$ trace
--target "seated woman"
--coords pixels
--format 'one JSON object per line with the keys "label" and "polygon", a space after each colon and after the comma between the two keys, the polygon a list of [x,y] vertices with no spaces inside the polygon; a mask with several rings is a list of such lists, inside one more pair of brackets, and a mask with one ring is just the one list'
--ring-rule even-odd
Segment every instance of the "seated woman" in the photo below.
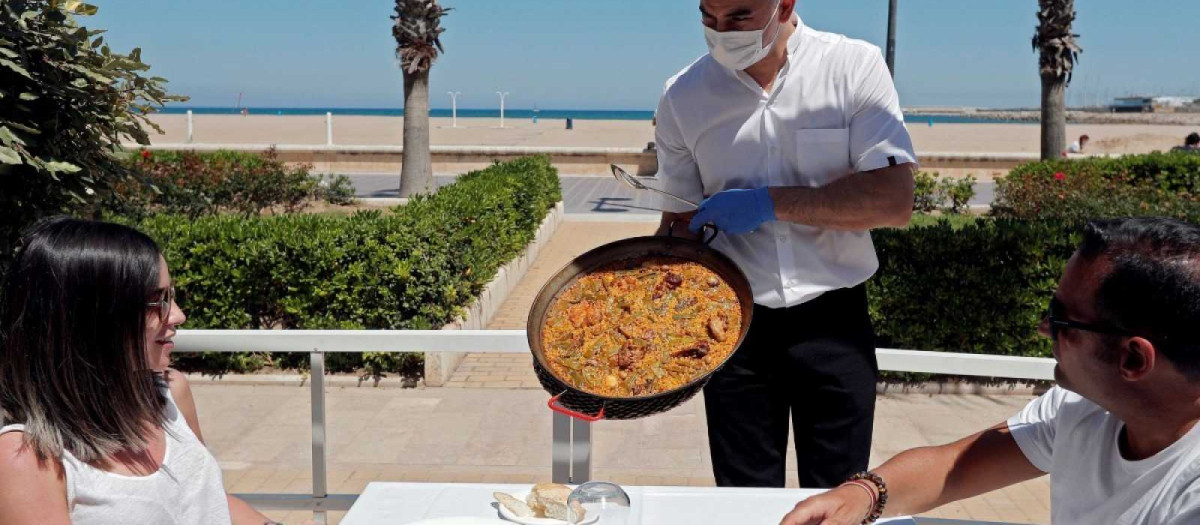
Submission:
{"label": "seated woman", "polygon": [[184,376],[168,368],[173,336],[186,317],[176,304],[167,265],[156,244],[148,236],[122,225],[57,217],[40,223],[27,232],[20,252],[10,269],[0,296],[0,523],[8,525],[209,524],[261,525],[275,523],[224,490],[221,469],[203,442],[192,394]]}

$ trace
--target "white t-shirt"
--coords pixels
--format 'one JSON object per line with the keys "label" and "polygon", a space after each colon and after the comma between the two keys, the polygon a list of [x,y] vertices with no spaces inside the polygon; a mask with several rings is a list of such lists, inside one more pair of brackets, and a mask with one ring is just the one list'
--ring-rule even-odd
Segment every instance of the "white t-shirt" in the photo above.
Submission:
{"label": "white t-shirt", "polygon": [[[696,202],[723,190],[781,186],[822,187],[849,174],[917,161],[895,89],[879,48],[865,42],[814,30],[801,23],[787,42],[787,59],[770,92],[765,92],[747,73],[724,67],[706,54],[668,81],[657,111],[656,144],[663,189]],[[758,304],[774,308],[800,304],[831,290],[855,286],[867,280],[879,266],[868,231],[838,231],[772,220],[748,235],[718,235],[712,246],[730,257],[746,274]],[[659,202],[667,211],[686,212],[693,209],[668,198]]]}
{"label": "white t-shirt", "polygon": [[1085,524],[1140,525],[1169,525],[1200,524],[1200,424],[1181,439],[1154,456],[1140,461],[1128,461],[1120,455],[1118,440],[1124,424],[1109,412],[1075,393],[1056,387],[1031,403],[1008,421],[1008,427],[1024,454],[1035,467],[1051,475],[1052,497],[1052,522],[1057,525]]}

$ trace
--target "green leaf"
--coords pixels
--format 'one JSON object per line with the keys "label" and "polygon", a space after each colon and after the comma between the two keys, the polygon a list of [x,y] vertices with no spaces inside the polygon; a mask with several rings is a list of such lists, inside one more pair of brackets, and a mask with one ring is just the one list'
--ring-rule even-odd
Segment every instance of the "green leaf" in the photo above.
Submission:
{"label": "green leaf", "polygon": [[59,161],[52,161],[44,163],[46,170],[52,173],[76,173],[82,170],[81,168],[71,163]]}
{"label": "green leaf", "polygon": [[68,11],[76,14],[85,15],[95,15],[99,9],[96,6],[79,1],[72,0],[64,3],[63,8]]}
{"label": "green leaf", "polygon": [[0,46],[0,55],[4,55],[13,58],[19,58],[19,54],[9,49]]}
{"label": "green leaf", "polygon": [[12,61],[6,59],[0,58],[0,66],[3,66],[33,81],[33,78],[28,71],[27,71],[19,65]]}
{"label": "green leaf", "polygon": [[0,163],[12,165],[18,165],[23,164],[22,160],[19,154],[14,150],[5,146],[0,146]]}
{"label": "green leaf", "polygon": [[71,82],[71,86],[72,85],[79,88],[85,88],[88,84],[86,78],[78,78]]}
{"label": "green leaf", "polygon": [[0,125],[0,143],[7,145],[17,144],[24,145],[26,143],[14,134],[6,127]]}
{"label": "green leaf", "polygon": [[34,135],[40,135],[41,133],[38,129],[30,127],[20,123],[14,122],[5,122],[5,125],[26,133]]}
{"label": "green leaf", "polygon": [[24,92],[19,95],[20,100],[25,101],[33,101],[38,99],[38,96],[31,93]]}

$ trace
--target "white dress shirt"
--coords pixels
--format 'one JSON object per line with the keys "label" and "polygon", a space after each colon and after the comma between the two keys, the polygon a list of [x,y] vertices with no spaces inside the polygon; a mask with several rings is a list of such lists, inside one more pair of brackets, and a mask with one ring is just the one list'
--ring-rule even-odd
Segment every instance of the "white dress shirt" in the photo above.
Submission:
{"label": "white dress shirt", "polygon": [[[763,90],[748,74],[723,67],[707,54],[669,80],[657,111],[656,143],[662,189],[697,202],[725,189],[750,189],[767,186],[823,186],[847,175],[917,161],[904,123],[895,88],[879,48],[868,43],[810,29],[801,22],[787,44],[787,60],[769,93]],[[711,246],[731,257],[748,277],[757,303],[772,308],[792,306],[812,299],[827,291],[858,285],[872,276],[879,264],[868,232],[839,231],[773,220],[748,235],[719,235]],[[665,211],[692,212],[687,205],[665,196],[660,203]]]}

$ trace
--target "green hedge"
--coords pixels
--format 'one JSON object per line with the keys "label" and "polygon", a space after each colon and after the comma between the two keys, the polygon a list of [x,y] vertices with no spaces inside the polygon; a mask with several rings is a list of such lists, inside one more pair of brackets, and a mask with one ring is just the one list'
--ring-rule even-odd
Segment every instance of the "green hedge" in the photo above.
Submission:
{"label": "green hedge", "polygon": [[[251,216],[221,215],[196,218],[165,214],[140,221],[137,226],[161,243],[171,267],[181,302],[189,318],[186,328],[260,329],[437,329],[456,318],[478,295],[500,267],[516,257],[530,242],[551,207],[562,198],[557,173],[545,157],[535,157],[506,163],[466,175],[430,196],[420,196],[388,213],[368,211],[347,216],[307,215]],[[265,363],[265,356],[208,354],[181,358],[178,364],[216,373],[251,370]],[[372,373],[413,363],[411,357],[375,354],[345,358],[343,363],[331,363],[331,369],[365,367]],[[299,364],[285,359],[283,365]]]}
{"label": "green hedge", "polygon": [[200,153],[183,151],[154,151],[142,150],[129,153],[123,162],[131,177],[115,185],[103,206],[111,216],[140,217],[162,213],[186,215],[192,217],[222,213],[235,213],[247,216],[260,214],[266,211],[291,212],[299,211],[315,200],[336,204],[353,203],[353,188],[348,178],[340,175],[327,180],[321,176],[310,175],[308,165],[290,167],[278,160],[273,148],[261,153],[222,151]]}
{"label": "green hedge", "polygon": [[868,284],[870,308],[880,347],[1003,355],[1050,357],[1050,342],[1037,334],[1037,327],[1068,258],[1078,242],[1078,229],[1056,222],[980,219],[962,225],[943,220],[931,225],[874,231],[873,236],[880,261],[880,270]]}
{"label": "green hedge", "polygon": [[1116,158],[1097,158],[1035,162],[1019,166],[998,182],[993,214],[998,217],[1026,219],[1048,219],[1078,222],[1093,218],[1123,216],[1166,216],[1189,220],[1200,219],[1200,155],[1175,152],[1127,156]]}

